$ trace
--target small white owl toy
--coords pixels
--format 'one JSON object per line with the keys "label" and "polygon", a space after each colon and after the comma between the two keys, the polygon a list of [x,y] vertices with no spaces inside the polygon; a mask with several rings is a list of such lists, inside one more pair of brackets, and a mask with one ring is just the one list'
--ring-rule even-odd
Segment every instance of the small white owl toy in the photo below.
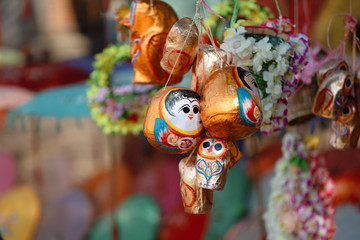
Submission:
{"label": "small white owl toy", "polygon": [[224,187],[226,182],[227,176],[230,166],[230,151],[228,151],[228,145],[226,141],[220,139],[206,138],[200,142],[198,149],[196,165],[196,175],[198,186],[202,188],[214,190],[222,190]]}

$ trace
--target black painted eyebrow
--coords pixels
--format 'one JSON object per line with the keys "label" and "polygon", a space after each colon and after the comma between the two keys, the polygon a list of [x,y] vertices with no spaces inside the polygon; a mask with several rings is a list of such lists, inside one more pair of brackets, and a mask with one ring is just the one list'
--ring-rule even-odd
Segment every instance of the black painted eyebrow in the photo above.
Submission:
{"label": "black painted eyebrow", "polygon": [[238,75],[242,82],[246,87],[252,91],[252,89],[247,83],[245,80],[245,76],[248,76],[250,73],[244,69],[240,67],[237,67],[237,69]]}

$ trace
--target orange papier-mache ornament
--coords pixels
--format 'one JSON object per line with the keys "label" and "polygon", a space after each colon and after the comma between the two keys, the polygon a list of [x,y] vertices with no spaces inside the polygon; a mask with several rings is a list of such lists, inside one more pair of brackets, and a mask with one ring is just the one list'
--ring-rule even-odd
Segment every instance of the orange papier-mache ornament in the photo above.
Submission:
{"label": "orange papier-mache ornament", "polygon": [[183,204],[185,212],[193,214],[203,214],[211,211],[213,203],[213,190],[202,188],[198,186],[198,182],[196,172],[196,162],[197,156],[193,156],[191,157],[182,159],[179,164],[180,182],[180,190]]}
{"label": "orange papier-mache ornament", "polygon": [[159,149],[169,153],[185,153],[191,150],[196,146],[200,139],[203,128],[200,116],[200,97],[196,92],[184,87],[166,87],[159,90],[152,99],[148,107],[144,121],[143,131],[150,144]]}
{"label": "orange papier-mache ornament", "polygon": [[189,17],[185,17],[177,21],[173,26],[168,34],[164,48],[164,52],[163,57],[160,63],[163,69],[172,74],[178,76],[182,76],[186,74],[190,69],[196,57],[198,52],[199,40],[199,32],[193,20]]}
{"label": "orange papier-mache ornament", "polygon": [[[175,12],[170,5],[161,1],[154,0],[152,5],[149,0],[133,0],[130,11],[120,22],[120,24],[130,29],[130,49],[131,59],[135,71],[133,79],[133,83],[152,84],[165,84],[169,77],[169,73],[163,70],[160,65],[160,61],[163,56],[163,50],[167,36],[171,28],[178,18]],[[172,76],[169,80],[169,84],[174,84],[180,82],[183,78],[177,76]]]}
{"label": "orange papier-mache ornament", "polygon": [[231,140],[242,139],[251,135],[260,127],[262,120],[262,110],[259,89],[253,76],[246,70],[240,67],[226,66],[212,74],[204,84],[200,106],[201,112],[201,118],[205,128],[213,138],[218,138],[226,140]]}
{"label": "orange papier-mache ornament", "polygon": [[205,83],[214,72],[220,69],[224,64],[227,58],[227,53],[221,49],[208,44],[203,44],[200,48],[197,58],[193,66],[193,70],[191,78],[191,88],[197,92],[202,96],[203,85],[204,87]]}

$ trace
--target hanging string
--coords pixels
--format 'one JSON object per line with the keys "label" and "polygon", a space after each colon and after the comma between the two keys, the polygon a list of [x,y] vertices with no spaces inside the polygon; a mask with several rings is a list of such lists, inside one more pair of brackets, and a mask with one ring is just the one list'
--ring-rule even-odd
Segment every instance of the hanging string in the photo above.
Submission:
{"label": "hanging string", "polygon": [[153,7],[153,0],[150,0],[150,8],[152,11]]}
{"label": "hanging string", "polygon": [[214,11],[206,4],[205,0],[202,0],[202,2],[207,9],[214,14],[224,21],[227,21],[225,19]]}
{"label": "hanging string", "polygon": [[213,46],[215,50],[215,52],[218,58],[222,60],[221,63],[220,69],[222,69],[222,63],[226,63],[224,64],[229,65],[226,61],[226,60],[222,58],[222,57],[218,51],[215,43],[214,40],[209,23],[206,11],[206,10],[203,6],[203,9],[205,21],[207,23],[207,27],[202,23],[201,23],[207,34],[209,38],[211,43]]}
{"label": "hanging string", "polygon": [[344,13],[337,13],[332,16],[329,22],[327,30],[327,44],[329,49],[332,50],[331,46],[330,45],[329,35],[330,29],[333,19],[337,16],[352,16],[348,13],[342,12]]}
{"label": "hanging string", "polygon": [[282,16],[280,8],[277,0],[275,0],[276,5],[278,12],[280,18]]}

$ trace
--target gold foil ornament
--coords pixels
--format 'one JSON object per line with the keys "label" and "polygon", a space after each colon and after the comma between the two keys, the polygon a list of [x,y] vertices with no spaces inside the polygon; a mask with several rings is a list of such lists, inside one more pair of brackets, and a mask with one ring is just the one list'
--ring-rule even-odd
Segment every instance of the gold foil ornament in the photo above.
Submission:
{"label": "gold foil ornament", "polygon": [[337,112],[337,107],[341,107],[343,105],[344,99],[350,95],[352,91],[354,83],[354,80],[350,72],[346,71],[339,70],[332,73],[325,78],[319,87],[318,91],[316,95],[312,110],[315,115],[321,116],[328,119],[335,119]]}
{"label": "gold foil ornament", "polygon": [[232,140],[241,139],[250,136],[260,127],[262,120],[262,110],[259,90],[255,78],[246,70],[239,67],[223,67],[222,69],[215,72],[210,77],[205,83],[200,104],[201,114],[201,118],[205,128],[213,138],[218,138],[226,140]]}
{"label": "gold foil ornament", "polygon": [[230,169],[241,159],[243,155],[237,146],[235,142],[236,141],[229,141],[228,144],[229,149],[230,153],[230,163],[229,167]]}
{"label": "gold foil ornament", "polygon": [[191,79],[191,86],[190,88],[202,95],[203,87],[205,83],[209,78],[211,74],[220,69],[227,58],[227,54],[223,49],[213,47],[212,45],[204,44],[200,49],[200,50],[194,64]]}
{"label": "gold foil ornament", "polygon": [[148,106],[144,121],[143,131],[150,144],[159,149],[169,153],[185,153],[193,149],[200,140],[200,138],[203,128],[200,116],[200,97],[196,92],[184,87],[167,87],[159,90],[152,99]]}
{"label": "gold foil ornament", "polygon": [[204,188],[212,190],[222,190],[224,187],[226,182],[227,176],[230,166],[230,153],[227,142],[220,139],[206,138],[200,142],[198,149],[196,164],[196,175],[198,187]]}
{"label": "gold foil ornament", "polygon": [[346,99],[346,102],[342,108],[338,112],[335,120],[332,121],[331,126],[332,131],[330,138],[330,143],[335,149],[344,150],[352,150],[356,148],[360,134],[360,116],[357,108],[355,99],[351,97]]}
{"label": "gold foil ornament", "polygon": [[313,118],[315,116],[312,112],[312,107],[317,90],[317,88],[316,83],[312,83],[311,85],[305,85],[300,89],[295,92],[295,94],[291,95],[288,101],[288,111],[287,115],[288,121],[288,125],[296,125],[301,124]]}
{"label": "gold foil ornament", "polygon": [[[160,64],[163,54],[163,48],[165,44],[168,33],[170,31],[171,27],[178,19],[175,12],[170,5],[161,1],[154,0],[152,7],[149,0],[133,0],[129,14],[120,21],[120,24],[130,29],[130,48],[131,60],[133,64],[135,72],[134,74],[133,83],[154,84],[165,84],[168,79],[169,74],[161,68]],[[179,83],[183,78],[175,76],[171,76],[169,84]]]}
{"label": "gold foil ornament", "polygon": [[160,63],[162,68],[169,73],[178,76],[182,76],[186,74],[190,69],[195,59],[198,52],[199,40],[199,32],[195,24],[191,18],[186,17],[177,21],[172,27],[167,37],[163,52],[163,56]]}
{"label": "gold foil ornament", "polygon": [[336,71],[340,70],[343,71],[348,71],[349,69],[349,67],[345,60],[338,59],[330,59],[328,60],[322,64],[317,75],[317,80],[318,86],[320,86],[327,76],[328,76]]}
{"label": "gold foil ornament", "polygon": [[196,175],[196,171],[195,167],[196,161],[196,156],[194,156],[189,159],[187,158],[182,159],[179,164],[180,182],[180,190],[182,198],[184,208],[185,212],[193,214],[202,214],[211,211],[213,202],[213,192],[214,191],[198,187]]}

